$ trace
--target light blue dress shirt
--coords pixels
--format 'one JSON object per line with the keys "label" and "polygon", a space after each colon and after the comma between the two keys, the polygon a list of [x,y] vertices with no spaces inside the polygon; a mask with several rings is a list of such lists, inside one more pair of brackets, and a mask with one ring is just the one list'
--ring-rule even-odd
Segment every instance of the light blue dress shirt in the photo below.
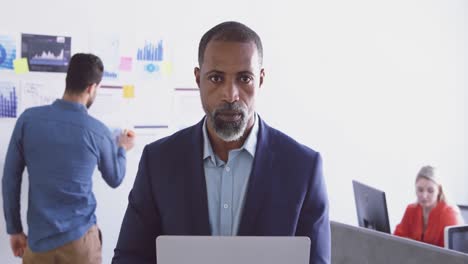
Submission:
{"label": "light blue dress shirt", "polygon": [[96,165],[101,172],[103,178],[111,187],[117,187],[123,180],[126,168],[126,154],[123,148],[117,146],[108,128],[102,123],[89,115],[84,105],[59,99],[50,105],[27,109],[18,119],[13,132],[7,153],[2,181],[2,188],[4,212],[8,234],[16,234],[23,231],[20,214],[20,195],[22,176],[25,166],[28,170],[29,180],[27,223],[28,223],[28,246],[35,252],[42,252],[51,250],[83,236],[92,225],[96,224],[96,200],[92,190],[92,178]]}
{"label": "light blue dress shirt", "polygon": [[208,200],[209,217],[212,235],[217,236],[231,236],[237,234],[243,210],[247,187],[252,168],[257,142],[258,128],[259,130],[258,119],[255,113],[255,118],[254,125],[249,135],[241,148],[229,151],[227,162],[222,161],[214,152],[209,139],[206,124],[206,118],[203,126],[204,148],[203,158]]}

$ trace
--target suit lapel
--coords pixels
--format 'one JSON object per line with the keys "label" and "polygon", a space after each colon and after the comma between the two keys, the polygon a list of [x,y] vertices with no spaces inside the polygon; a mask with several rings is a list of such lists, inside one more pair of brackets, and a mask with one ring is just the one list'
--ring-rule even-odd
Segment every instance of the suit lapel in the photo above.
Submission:
{"label": "suit lapel", "polygon": [[269,180],[271,174],[273,170],[273,162],[275,155],[274,151],[272,151],[270,143],[272,143],[270,136],[270,128],[259,118],[259,130],[254,162],[251,175],[250,176],[246,196],[239,229],[238,235],[255,235],[255,221],[263,203],[265,195],[271,184]]}
{"label": "suit lapel", "polygon": [[206,183],[204,172],[202,156],[203,158],[203,139],[202,130],[203,120],[192,128],[192,129],[196,130],[189,134],[189,140],[186,144],[185,149],[188,149],[188,157],[186,161],[179,170],[183,177],[186,179],[185,184],[187,210],[189,213],[189,219],[188,217],[191,235],[211,235],[211,230],[209,222],[209,217],[207,196]]}

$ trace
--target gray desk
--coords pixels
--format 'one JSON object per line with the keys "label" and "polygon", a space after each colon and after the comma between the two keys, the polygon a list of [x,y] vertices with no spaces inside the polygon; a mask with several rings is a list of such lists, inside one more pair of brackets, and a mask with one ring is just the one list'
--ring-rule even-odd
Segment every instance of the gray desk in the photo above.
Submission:
{"label": "gray desk", "polygon": [[443,263],[452,264],[468,264],[468,255],[450,250],[434,246],[409,239],[397,237],[392,235],[371,230],[331,221],[332,248],[332,264],[439,264]]}

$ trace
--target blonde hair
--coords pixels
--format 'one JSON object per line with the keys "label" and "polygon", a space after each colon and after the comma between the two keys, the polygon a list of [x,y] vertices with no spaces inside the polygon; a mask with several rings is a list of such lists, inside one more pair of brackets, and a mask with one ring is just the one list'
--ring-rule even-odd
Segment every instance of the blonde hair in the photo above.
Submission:
{"label": "blonde hair", "polygon": [[438,185],[439,189],[439,193],[437,199],[438,201],[442,201],[447,202],[446,197],[444,193],[442,185],[439,180],[435,173],[435,168],[431,166],[427,165],[428,166],[423,166],[419,171],[416,178],[415,182],[422,178],[433,182]]}

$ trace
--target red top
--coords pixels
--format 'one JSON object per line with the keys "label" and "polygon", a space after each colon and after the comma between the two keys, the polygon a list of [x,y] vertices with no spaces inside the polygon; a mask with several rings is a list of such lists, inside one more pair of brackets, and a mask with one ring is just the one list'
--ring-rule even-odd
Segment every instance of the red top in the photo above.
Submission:
{"label": "red top", "polygon": [[464,224],[458,207],[452,206],[442,201],[441,201],[430,211],[426,229],[423,235],[423,211],[421,206],[417,203],[408,205],[402,220],[397,226],[394,233],[395,235],[408,238],[442,247],[444,246],[444,228],[448,226]]}

